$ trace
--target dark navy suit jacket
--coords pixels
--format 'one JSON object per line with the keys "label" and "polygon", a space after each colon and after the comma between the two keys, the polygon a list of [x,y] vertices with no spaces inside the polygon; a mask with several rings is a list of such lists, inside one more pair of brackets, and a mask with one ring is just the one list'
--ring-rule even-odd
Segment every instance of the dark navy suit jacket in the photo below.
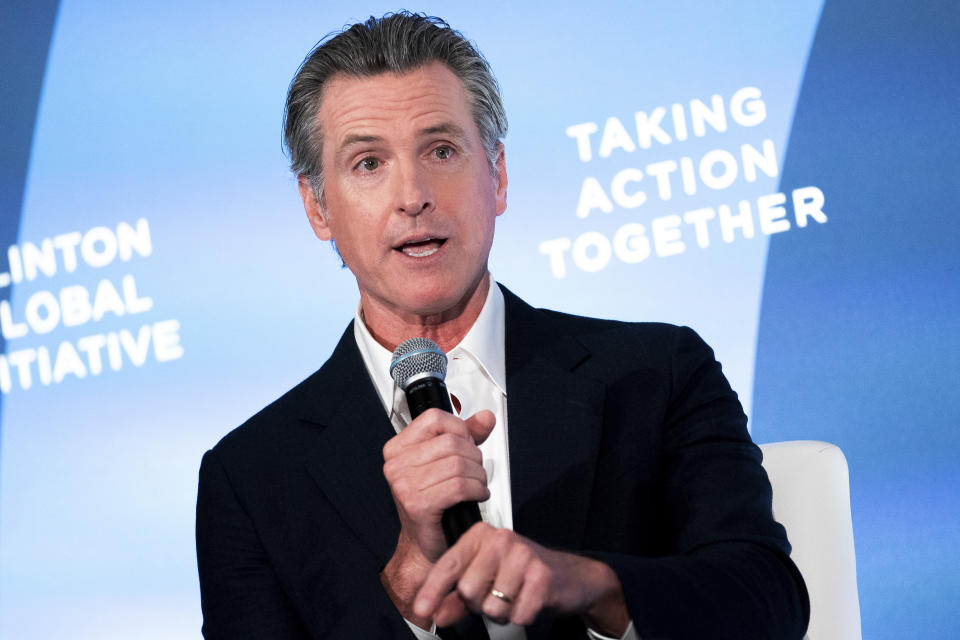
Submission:
{"label": "dark navy suit jacket", "polygon": [[[621,579],[635,626],[642,638],[801,638],[810,611],[803,581],[790,559],[785,531],[772,519],[770,485],[760,463],[762,455],[749,438],[742,409],[709,348],[689,329],[660,324],[604,321],[533,309],[506,290],[506,363],[513,520],[516,531],[548,547],[585,553],[609,563]],[[382,446],[395,434],[357,350],[351,325],[323,368],[222,439],[202,460],[197,509],[197,550],[206,638],[396,638],[413,636],[380,585],[378,574],[393,553],[400,525],[382,469]],[[543,615],[528,632],[528,638],[585,638],[579,619]]]}

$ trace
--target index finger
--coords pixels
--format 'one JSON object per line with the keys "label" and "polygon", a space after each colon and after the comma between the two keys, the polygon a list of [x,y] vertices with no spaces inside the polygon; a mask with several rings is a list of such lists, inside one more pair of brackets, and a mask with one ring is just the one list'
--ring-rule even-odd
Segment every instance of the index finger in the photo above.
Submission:
{"label": "index finger", "polygon": [[464,422],[455,416],[439,409],[430,409],[418,417],[385,444],[383,451],[386,458],[395,454],[397,449],[426,441],[442,434],[449,433],[468,440],[474,444],[474,439]]}
{"label": "index finger", "polygon": [[431,570],[417,594],[414,604],[414,613],[419,616],[430,617],[439,607],[446,595],[451,592],[468,566],[472,558],[476,555],[484,530],[491,527],[485,523],[477,523],[468,530],[459,540],[456,544],[444,553]]}

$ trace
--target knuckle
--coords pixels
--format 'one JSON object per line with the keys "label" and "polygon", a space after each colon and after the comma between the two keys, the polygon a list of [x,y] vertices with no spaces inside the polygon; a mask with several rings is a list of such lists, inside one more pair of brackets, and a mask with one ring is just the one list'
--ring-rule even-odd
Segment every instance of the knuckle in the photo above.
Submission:
{"label": "knuckle", "polygon": [[476,602],[482,595],[481,586],[462,579],[457,584],[457,592],[463,600],[470,602]]}
{"label": "knuckle", "polygon": [[421,433],[433,429],[434,419],[430,411],[428,410],[412,420],[408,424],[398,435],[404,435],[411,438],[419,438]]}
{"label": "knuckle", "polygon": [[[457,573],[460,568],[460,562],[458,558],[455,554],[450,553],[442,556],[438,563],[443,571],[453,574]],[[459,593],[460,586],[459,581],[457,587]]]}
{"label": "knuckle", "polygon": [[407,496],[410,491],[410,482],[405,478],[402,477],[393,479],[392,486],[395,495],[402,498]]}
{"label": "knuckle", "polygon": [[457,476],[464,476],[467,470],[467,464],[465,459],[459,456],[452,456],[449,463],[451,474]]}
{"label": "knuckle", "polygon": [[395,451],[396,447],[395,443],[393,438],[386,442],[382,448],[382,454],[385,460],[387,460],[392,457]]}
{"label": "knuckle", "polygon": [[482,521],[474,524],[470,527],[465,535],[474,538],[478,538],[482,541],[493,528],[487,523]]}
{"label": "knuckle", "polygon": [[442,429],[446,430],[449,414],[437,408],[431,408],[426,411],[418,418],[424,425],[434,429]]}
{"label": "knuckle", "polygon": [[534,557],[533,553],[529,546],[524,544],[515,546],[512,552],[514,556],[514,563],[519,566],[526,566],[531,563]]}
{"label": "knuckle", "polygon": [[494,543],[504,548],[512,544],[515,536],[513,531],[506,529],[495,529],[492,534]]}
{"label": "knuckle", "polygon": [[445,433],[440,435],[436,438],[439,447],[446,452],[457,452],[460,438],[450,433]]}
{"label": "knuckle", "polygon": [[469,479],[458,477],[454,481],[455,494],[460,498],[463,499],[467,498],[471,492],[471,485]]}
{"label": "knuckle", "polygon": [[395,475],[397,468],[396,463],[392,460],[387,460],[383,466],[383,473],[385,477],[389,480]]}
{"label": "knuckle", "polygon": [[530,570],[528,578],[533,586],[544,593],[549,587],[553,580],[553,570],[541,562],[538,561],[531,564]]}

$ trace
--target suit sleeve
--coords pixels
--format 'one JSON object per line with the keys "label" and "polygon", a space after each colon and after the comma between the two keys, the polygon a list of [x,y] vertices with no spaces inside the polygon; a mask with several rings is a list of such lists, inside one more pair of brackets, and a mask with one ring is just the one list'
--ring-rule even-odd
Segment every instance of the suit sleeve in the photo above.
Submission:
{"label": "suit sleeve", "polygon": [[197,553],[203,617],[203,636],[209,640],[226,639],[233,640],[271,638],[298,640],[308,638],[291,603],[285,594],[263,549],[250,518],[240,505],[223,467],[213,451],[207,451],[201,464],[197,505],[196,530]]}
{"label": "suit sleeve", "polygon": [[802,637],[809,617],[809,603],[802,577],[789,558],[790,547],[783,527],[773,520],[771,509],[772,492],[761,462],[761,451],[751,442],[742,408],[708,346],[691,329],[679,329],[671,352],[670,395],[663,435],[661,456],[665,527],[675,544],[670,556],[647,559],[618,553],[591,553],[611,566],[620,578],[634,625],[641,638],[767,638],[779,640]]}
{"label": "suit sleeve", "polygon": [[[359,558],[353,561],[337,540],[318,535],[312,543],[277,541],[274,530],[272,544],[265,544],[263,530],[277,527],[270,512],[251,513],[252,505],[264,505],[275,489],[259,476],[247,472],[251,456],[264,455],[264,449],[223,454],[216,448],[206,453],[201,464],[197,505],[196,538],[204,637],[210,640],[228,639],[233,640],[304,640],[308,638],[416,638],[386,595],[370,562]],[[305,582],[299,577],[300,592],[291,592],[288,582],[291,567],[279,568],[276,554],[290,551],[276,546],[289,543],[295,549],[305,549],[304,544],[315,544],[312,554],[313,570],[322,571]],[[345,554],[349,561],[338,561],[333,557]]]}

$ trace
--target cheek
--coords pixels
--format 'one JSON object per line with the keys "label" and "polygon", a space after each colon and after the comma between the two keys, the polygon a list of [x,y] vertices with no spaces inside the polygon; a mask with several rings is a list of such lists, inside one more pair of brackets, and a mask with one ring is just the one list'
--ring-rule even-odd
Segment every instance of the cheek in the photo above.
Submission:
{"label": "cheek", "polygon": [[385,218],[376,212],[380,209],[368,198],[361,198],[355,193],[345,192],[342,188],[333,193],[328,191],[328,224],[335,241],[340,245],[349,245],[345,251],[356,253],[360,250],[365,252],[375,248],[384,234],[383,223]]}
{"label": "cheek", "polygon": [[485,256],[489,251],[492,244],[494,232],[493,218],[488,219],[485,215],[482,221],[478,220],[473,226],[470,234],[469,247],[470,252],[478,256]]}
{"label": "cheek", "polygon": [[373,258],[373,254],[375,250],[375,245],[370,239],[369,234],[365,234],[354,226],[347,226],[334,236],[334,238],[342,256],[349,266],[354,265],[359,265],[365,262],[370,262]]}

